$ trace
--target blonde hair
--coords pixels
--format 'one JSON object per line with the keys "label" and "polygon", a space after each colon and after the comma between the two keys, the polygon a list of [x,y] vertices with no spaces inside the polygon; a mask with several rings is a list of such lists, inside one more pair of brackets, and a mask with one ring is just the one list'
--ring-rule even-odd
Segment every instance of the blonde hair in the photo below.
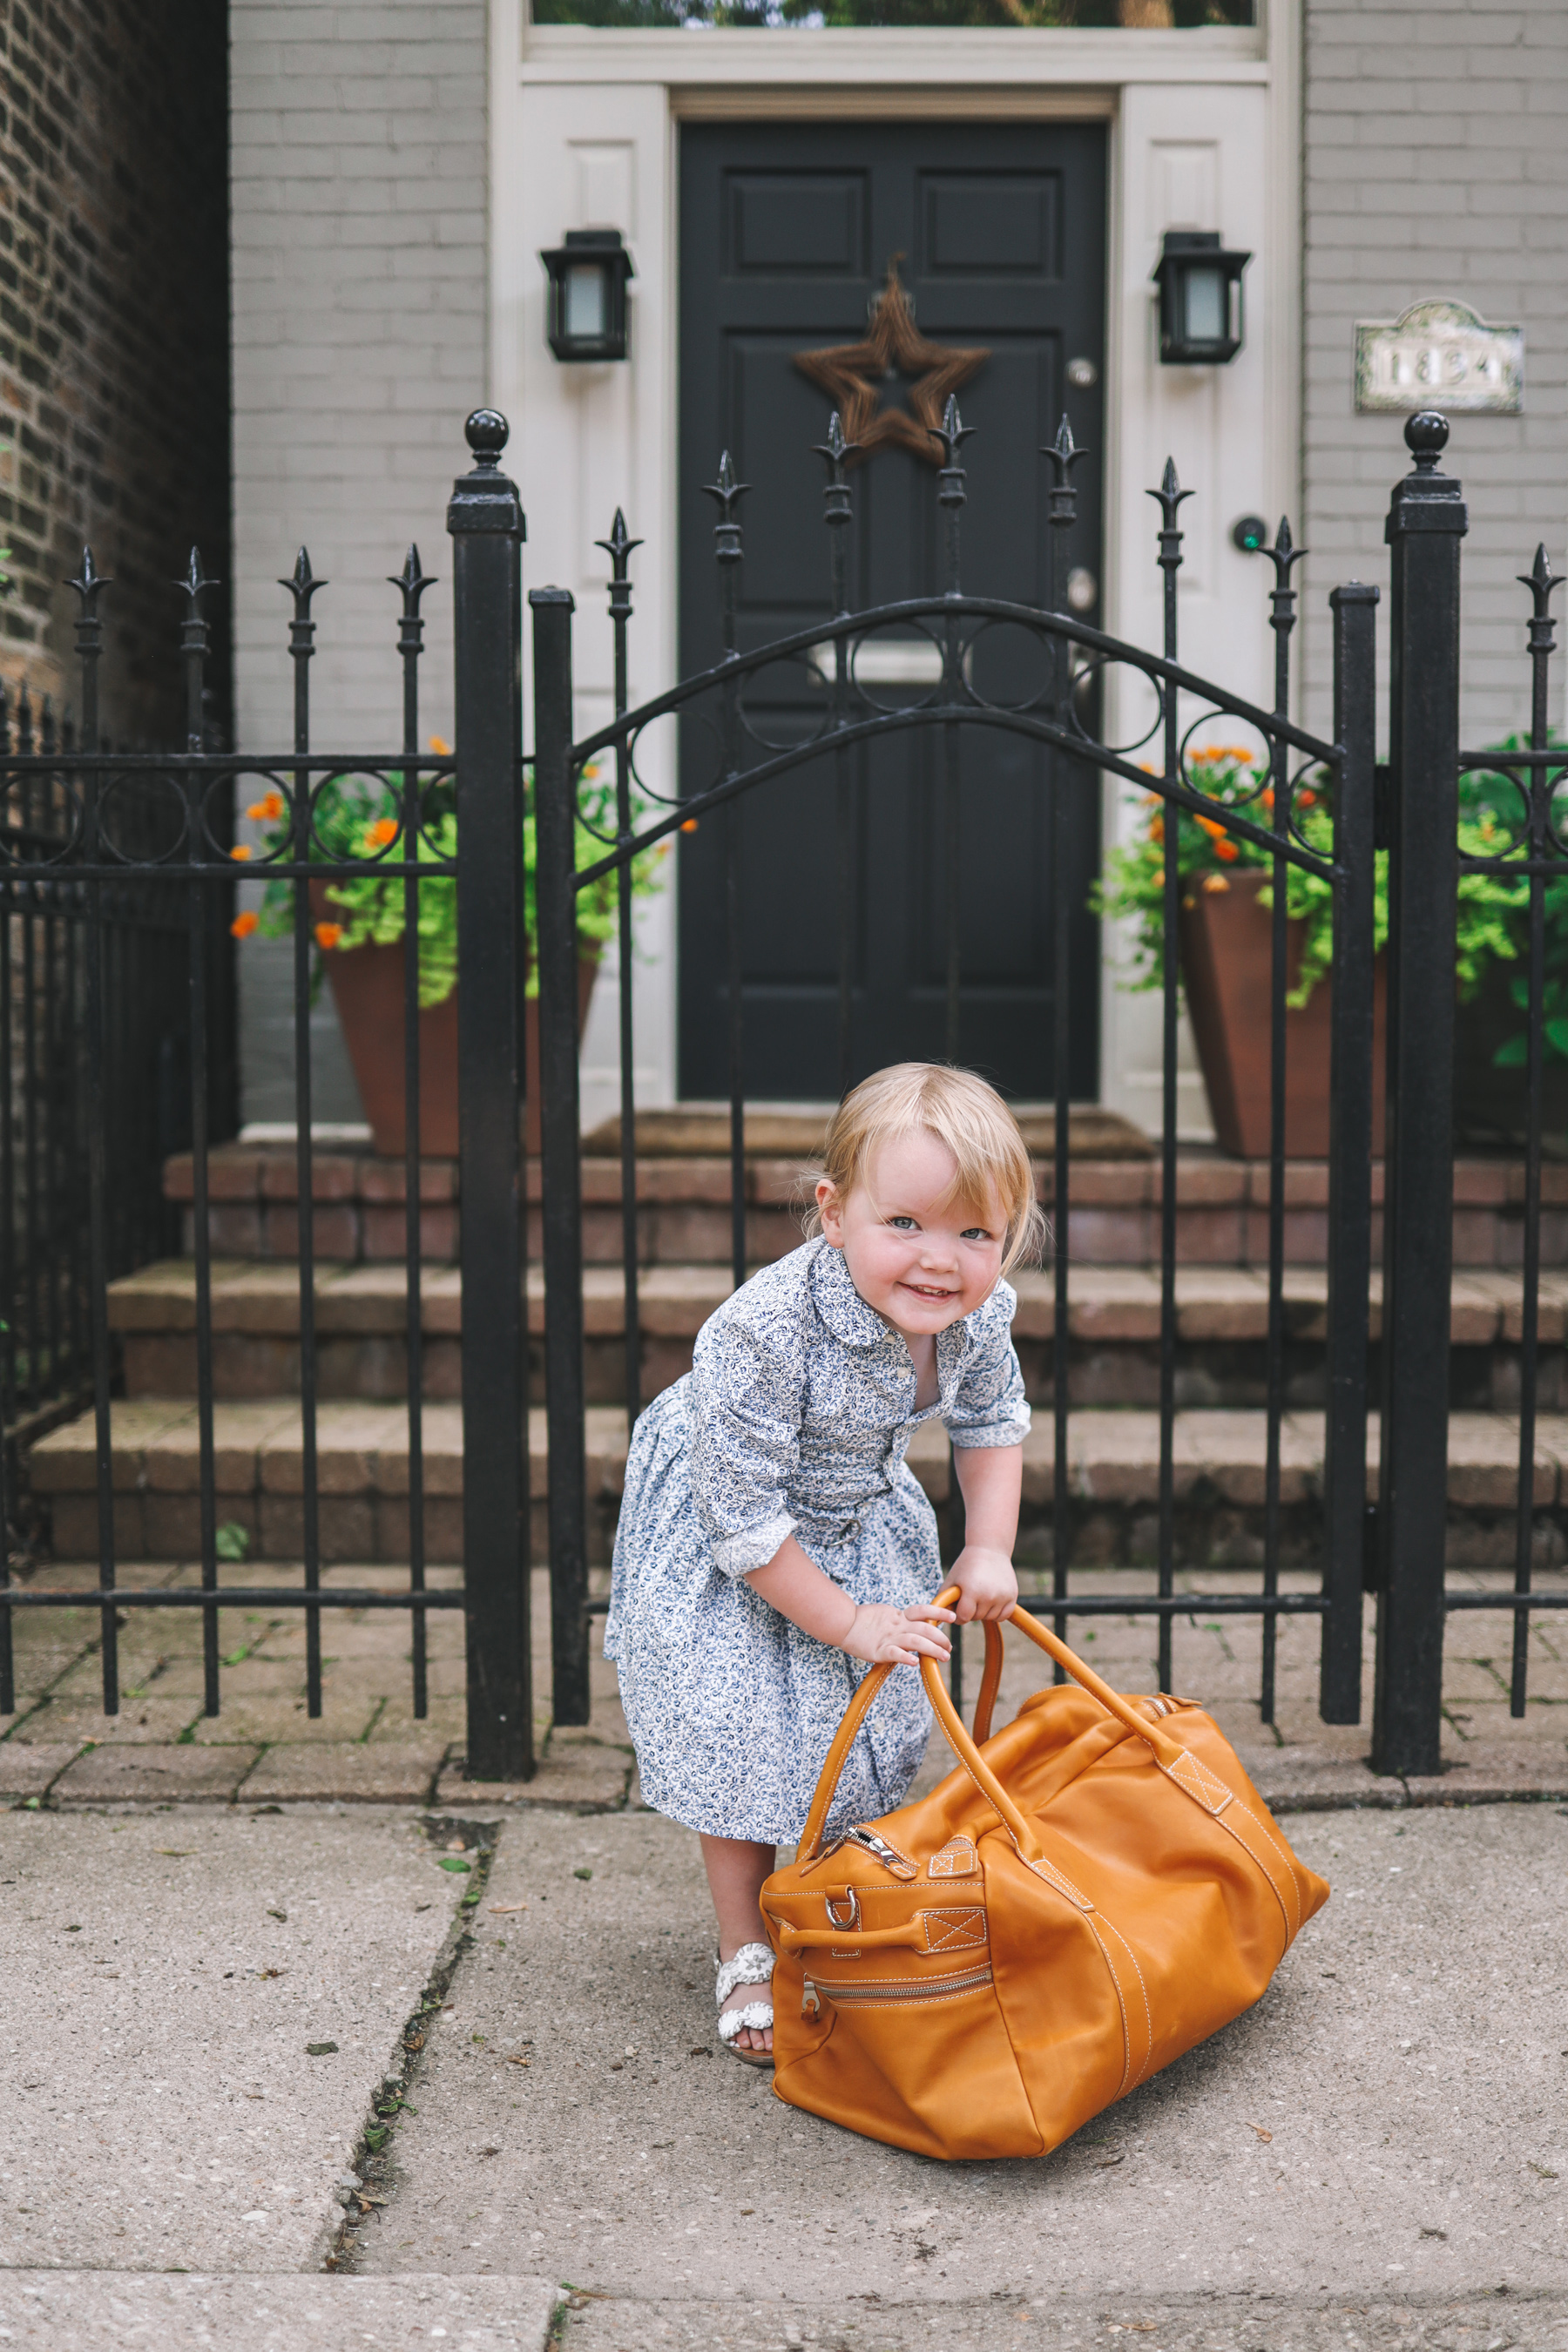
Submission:
{"label": "blonde hair", "polygon": [[[1046,1237],[1046,1221],[1037,1198],[1034,1171],[1021,1131],[1007,1104],[990,1084],[970,1072],[946,1065],[907,1061],[874,1073],[846,1095],[827,1127],[821,1172],[842,1201],[865,1176],[869,1159],[883,1144],[919,1131],[930,1132],[952,1153],[956,1169],[951,1198],[996,1204],[1005,1218],[1004,1276],[1022,1260],[1038,1258]],[[820,1209],[813,1207],[805,1220],[808,1236],[822,1232]]]}

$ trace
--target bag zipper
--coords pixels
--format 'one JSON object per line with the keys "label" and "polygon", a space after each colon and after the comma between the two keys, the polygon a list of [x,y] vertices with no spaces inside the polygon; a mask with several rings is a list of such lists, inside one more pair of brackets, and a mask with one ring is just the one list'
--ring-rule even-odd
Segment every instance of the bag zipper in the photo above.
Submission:
{"label": "bag zipper", "polygon": [[960,1973],[915,1980],[900,1985],[820,1981],[806,1975],[803,1984],[802,2016],[820,2016],[822,1996],[826,1995],[837,2007],[893,2005],[971,1990],[993,1982],[993,1967],[987,1961]]}

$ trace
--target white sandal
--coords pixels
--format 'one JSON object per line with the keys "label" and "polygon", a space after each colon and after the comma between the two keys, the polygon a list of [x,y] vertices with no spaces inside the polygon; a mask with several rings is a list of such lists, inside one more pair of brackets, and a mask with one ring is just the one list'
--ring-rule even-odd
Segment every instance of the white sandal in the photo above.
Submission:
{"label": "white sandal", "polygon": [[772,2053],[737,2048],[736,2039],[743,2030],[771,2030],[774,2022],[772,1999],[751,2001],[726,2012],[722,2006],[738,1985],[766,1985],[770,1991],[774,1956],[767,1945],[758,1942],[744,1946],[728,1961],[721,1961],[716,1953],[716,2000],[720,2009],[718,2029],[720,2039],[726,2050],[747,2064],[770,2067],[775,2063]]}

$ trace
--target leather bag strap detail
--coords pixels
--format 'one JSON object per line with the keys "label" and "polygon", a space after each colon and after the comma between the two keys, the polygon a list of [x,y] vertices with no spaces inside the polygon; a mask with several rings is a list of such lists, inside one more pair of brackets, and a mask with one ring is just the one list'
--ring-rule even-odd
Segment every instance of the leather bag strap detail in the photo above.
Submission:
{"label": "leather bag strap detail", "polygon": [[1058,1664],[1134,1736],[1146,1741],[1163,1768],[1170,1772],[1185,1752],[1173,1736],[1133,1706],[1130,1701],[1111,1688],[1052,1633],[1018,1605],[1010,1612],[1011,1622]]}
{"label": "leather bag strap detail", "polygon": [[974,1710],[973,1737],[976,1746],[984,1746],[991,1736],[994,1709],[1000,1685],[1004,1660],[1004,1646],[999,1624],[988,1620],[984,1622],[984,1663]]}
{"label": "leather bag strap detail", "polygon": [[869,1710],[893,1670],[890,1664],[873,1667],[862,1679],[851,1699],[825,1759],[797,1850],[797,1863],[805,1864],[816,1857],[827,1814],[853,1741]]}

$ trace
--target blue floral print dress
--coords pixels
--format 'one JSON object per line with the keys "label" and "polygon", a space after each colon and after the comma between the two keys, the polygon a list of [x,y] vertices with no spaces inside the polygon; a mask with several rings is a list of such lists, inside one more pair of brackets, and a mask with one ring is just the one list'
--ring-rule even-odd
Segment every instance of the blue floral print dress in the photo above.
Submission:
{"label": "blue floral print dress", "polygon": [[[647,1407],[633,1432],[616,1549],[605,1654],[616,1661],[647,1803],[700,1832],[777,1843],[798,1838],[826,1750],[866,1665],[798,1629],[743,1580],[793,1533],[807,1556],[857,1601],[905,1605],[934,1598],[942,1579],[933,1509],[903,1457],[915,1427],[940,1418],[956,1446],[1011,1446],[1024,1440],[1031,1418],[1010,1330],[1016,1295],[1002,1281],[980,1307],[937,1336],[938,1402],[915,1411],[916,1375],[904,1339],[860,1298],[840,1252],[819,1238],[756,1274],[705,1323],[696,1340],[693,1370]],[[897,1667],[847,1760],[829,1825],[871,1820],[901,1803],[922,1757],[931,1720],[917,1667]]]}

